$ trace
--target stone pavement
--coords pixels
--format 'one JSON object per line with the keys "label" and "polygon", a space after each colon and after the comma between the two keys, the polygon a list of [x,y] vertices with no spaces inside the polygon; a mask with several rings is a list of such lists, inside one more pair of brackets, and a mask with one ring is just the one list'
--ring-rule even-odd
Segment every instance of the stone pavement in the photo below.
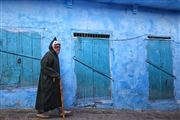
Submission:
{"label": "stone pavement", "polygon": [[[71,109],[72,111],[72,115],[66,117],[66,120],[180,120],[180,111],[168,112],[169,111],[140,111],[122,110],[105,109],[101,109],[83,108],[79,108],[77,109]],[[38,118],[36,118],[36,112],[35,110],[11,109],[0,109],[0,120],[41,120]],[[50,120],[62,120],[62,118],[60,118],[57,112],[53,111],[49,112],[50,116],[51,114],[51,118],[48,119]]]}

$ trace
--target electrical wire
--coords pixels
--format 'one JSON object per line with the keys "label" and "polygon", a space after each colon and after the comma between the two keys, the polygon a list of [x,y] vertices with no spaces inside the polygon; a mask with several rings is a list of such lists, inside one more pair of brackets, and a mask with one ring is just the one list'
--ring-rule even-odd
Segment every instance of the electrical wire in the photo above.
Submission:
{"label": "electrical wire", "polygon": [[[144,35],[140,35],[135,37],[130,38],[118,39],[114,40],[110,39],[109,41],[129,41],[139,38],[150,35],[151,34],[142,34]],[[179,45],[180,45],[180,42],[177,42],[173,40],[168,40],[170,41]],[[147,40],[148,40],[148,39],[147,38]]]}
{"label": "electrical wire", "polygon": [[119,39],[113,40],[110,39],[109,41],[128,41],[132,40],[143,37],[144,36],[150,35],[148,34],[144,34],[142,35],[141,35],[130,38]]}
{"label": "electrical wire", "polygon": [[180,45],[180,43],[173,40],[171,41],[174,43]]}

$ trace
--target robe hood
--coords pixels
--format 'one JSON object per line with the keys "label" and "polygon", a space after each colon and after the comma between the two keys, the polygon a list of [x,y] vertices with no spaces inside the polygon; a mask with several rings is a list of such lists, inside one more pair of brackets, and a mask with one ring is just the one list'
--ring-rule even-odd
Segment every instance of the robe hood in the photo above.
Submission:
{"label": "robe hood", "polygon": [[49,50],[54,53],[55,52],[52,46],[53,42],[58,40],[57,39],[55,36],[49,45]]}

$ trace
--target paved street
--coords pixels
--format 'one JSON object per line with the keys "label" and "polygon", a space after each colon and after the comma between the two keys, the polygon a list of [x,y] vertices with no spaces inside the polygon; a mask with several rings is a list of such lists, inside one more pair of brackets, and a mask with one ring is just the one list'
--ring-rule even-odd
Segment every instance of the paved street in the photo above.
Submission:
{"label": "paved street", "polygon": [[[169,112],[151,111],[139,111],[121,110],[103,109],[88,109],[82,108],[84,109],[71,109],[72,111],[72,115],[67,117],[66,116],[66,120],[180,120],[180,112]],[[0,113],[0,120],[39,120],[39,118],[36,118],[36,111],[34,110],[29,110],[15,109],[13,110],[8,109],[4,110],[1,110]],[[48,112],[51,117],[50,120],[57,120],[61,119],[55,111]]]}

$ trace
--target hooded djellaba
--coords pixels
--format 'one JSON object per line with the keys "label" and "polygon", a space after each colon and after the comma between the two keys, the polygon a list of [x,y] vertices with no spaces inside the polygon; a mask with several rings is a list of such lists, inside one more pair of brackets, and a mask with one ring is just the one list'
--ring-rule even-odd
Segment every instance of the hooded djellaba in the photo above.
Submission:
{"label": "hooded djellaba", "polygon": [[58,55],[53,48],[53,45],[56,44],[60,44],[55,37],[51,42],[49,46],[49,50],[43,57],[41,61],[41,69],[40,74],[38,87],[37,94],[36,103],[35,107],[38,112],[38,114],[41,114],[50,110],[61,107],[61,100],[60,91],[60,68]]}

